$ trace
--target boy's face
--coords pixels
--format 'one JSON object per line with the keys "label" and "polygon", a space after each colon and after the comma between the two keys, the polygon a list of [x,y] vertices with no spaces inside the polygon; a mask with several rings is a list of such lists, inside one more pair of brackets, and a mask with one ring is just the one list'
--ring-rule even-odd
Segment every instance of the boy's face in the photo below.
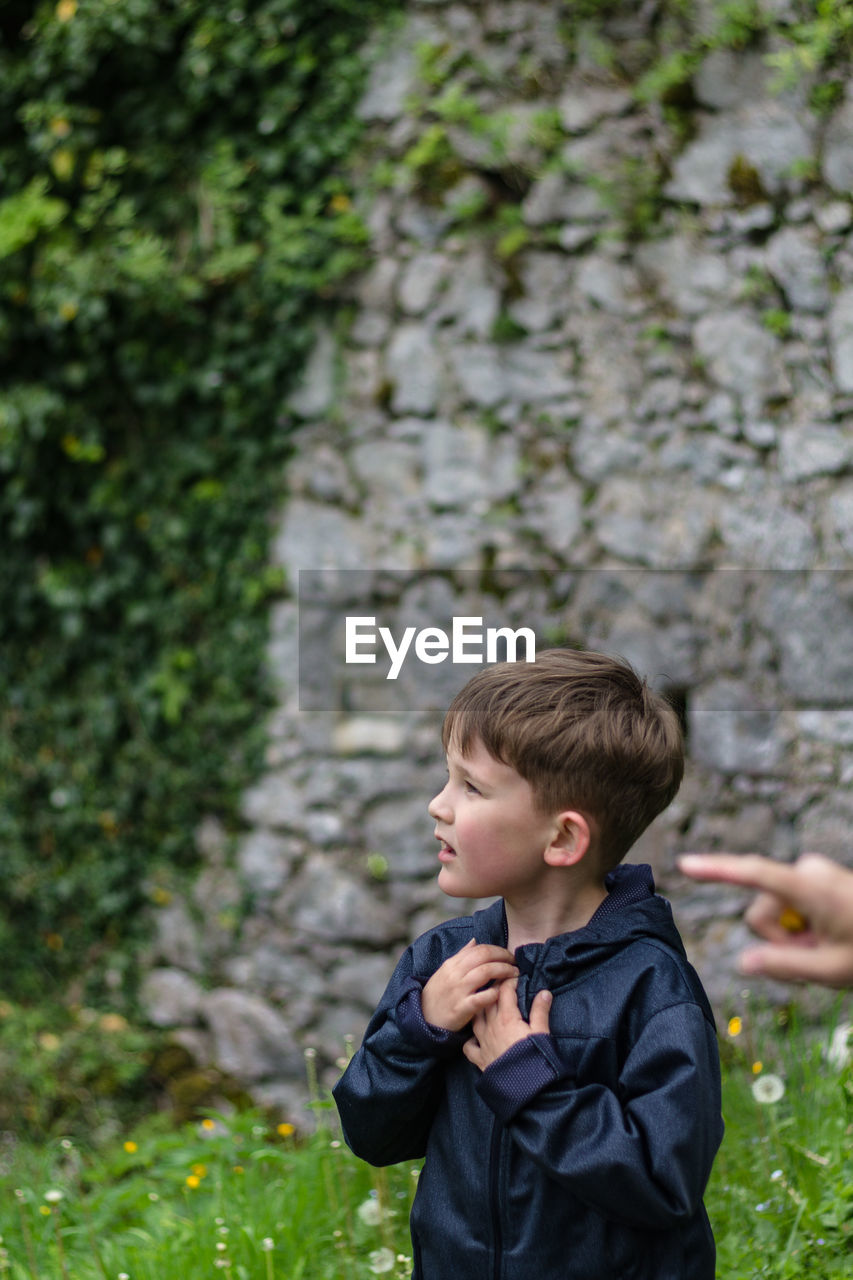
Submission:
{"label": "boy's face", "polygon": [[435,836],[441,843],[438,885],[448,896],[476,898],[498,896],[512,898],[534,894],[546,881],[549,871],[542,855],[559,832],[557,818],[536,807],[532,786],[511,767],[496,760],[478,740],[464,757],[451,745],[447,753],[448,780],[442,791],[430,802],[429,813],[436,821]]}

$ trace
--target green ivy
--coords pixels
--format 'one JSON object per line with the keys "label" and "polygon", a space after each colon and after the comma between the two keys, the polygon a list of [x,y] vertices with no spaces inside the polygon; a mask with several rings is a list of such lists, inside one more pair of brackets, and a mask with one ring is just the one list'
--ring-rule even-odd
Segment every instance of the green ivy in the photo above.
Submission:
{"label": "green ivy", "polygon": [[261,727],[271,696],[261,675],[270,601],[283,585],[268,565],[269,536],[291,438],[285,400],[310,346],[313,319],[337,280],[361,261],[366,238],[342,176],[357,134],[354,106],[362,83],[364,40],[393,7],[384,0],[69,0],[34,6],[15,0],[0,10],[0,841],[4,878],[0,923],[5,991],[27,999],[82,973],[91,985],[121,982],[143,925],[148,889],[163,868],[188,868],[196,857],[193,832],[208,813],[235,829],[237,796],[261,764]]}

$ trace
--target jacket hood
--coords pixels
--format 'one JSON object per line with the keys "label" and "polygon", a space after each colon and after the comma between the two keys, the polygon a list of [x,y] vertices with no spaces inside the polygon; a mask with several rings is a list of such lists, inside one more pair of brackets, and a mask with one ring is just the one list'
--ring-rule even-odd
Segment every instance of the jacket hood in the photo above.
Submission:
{"label": "jacket hood", "polygon": [[[577,977],[590,965],[596,965],[637,941],[656,941],[683,959],[685,951],[673,919],[669,903],[657,894],[650,865],[642,864],[621,864],[605,878],[608,895],[587,925],[577,930],[552,937],[541,943],[526,944],[516,950],[515,956],[521,975],[537,975],[538,985],[549,985],[549,977],[565,979],[568,965]],[[503,900],[474,914],[474,936],[481,942],[489,941],[506,946],[507,926]]]}

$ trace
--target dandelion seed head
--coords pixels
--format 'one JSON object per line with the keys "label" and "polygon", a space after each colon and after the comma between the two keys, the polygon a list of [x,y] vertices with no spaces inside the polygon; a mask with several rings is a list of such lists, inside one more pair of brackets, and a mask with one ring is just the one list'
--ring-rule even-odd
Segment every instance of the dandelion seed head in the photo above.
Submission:
{"label": "dandelion seed head", "polygon": [[840,1023],[833,1033],[825,1053],[826,1060],[831,1066],[841,1069],[848,1065],[853,1059],[853,1024],[847,1023]]}
{"label": "dandelion seed head", "polygon": [[778,1102],[784,1094],[785,1088],[783,1080],[777,1075],[768,1073],[758,1077],[753,1083],[751,1087],[754,1100],[763,1105],[769,1105]]}
{"label": "dandelion seed head", "polygon": [[358,1217],[361,1222],[368,1226],[377,1226],[382,1222],[383,1218],[382,1208],[377,1199],[371,1198],[359,1205],[356,1211]]}
{"label": "dandelion seed head", "polygon": [[222,1241],[218,1241],[215,1246],[216,1250],[221,1253],[227,1251],[228,1247],[226,1243]]}
{"label": "dandelion seed head", "polygon": [[394,1269],[396,1258],[395,1254],[387,1247],[383,1247],[378,1250],[372,1251],[369,1255],[369,1269],[374,1274],[381,1274],[389,1272]]}
{"label": "dandelion seed head", "polygon": [[47,1203],[59,1203],[64,1197],[64,1193],[58,1189],[50,1189],[44,1193],[44,1198]]}
{"label": "dandelion seed head", "polygon": [[274,1240],[270,1237],[265,1237],[261,1242],[261,1249],[266,1252],[271,1252],[274,1248]]}

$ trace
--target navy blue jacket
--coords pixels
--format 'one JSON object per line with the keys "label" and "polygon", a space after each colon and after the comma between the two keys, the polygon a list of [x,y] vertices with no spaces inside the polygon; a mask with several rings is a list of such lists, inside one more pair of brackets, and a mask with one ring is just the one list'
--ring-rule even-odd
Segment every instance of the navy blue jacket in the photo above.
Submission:
{"label": "navy blue jacket", "polygon": [[685,955],[668,903],[656,895],[649,867],[621,866],[608,879],[609,894],[586,928],[517,949],[519,1007],[527,1019],[534,994],[545,987],[553,993],[549,1034],[532,1036],[511,1047],[482,1073],[462,1055],[461,1045],[471,1032],[443,1032],[425,1023],[420,1007],[421,987],[436,969],[470,939],[506,946],[506,919],[502,901],[426,932],[404,954],[353,1058],[334,1090],[345,1138],[355,1153],[376,1166],[426,1156],[411,1216],[415,1280],[714,1280],[715,1248],[702,1197],[722,1135],[719,1059],[713,1016],[701,984]]}

